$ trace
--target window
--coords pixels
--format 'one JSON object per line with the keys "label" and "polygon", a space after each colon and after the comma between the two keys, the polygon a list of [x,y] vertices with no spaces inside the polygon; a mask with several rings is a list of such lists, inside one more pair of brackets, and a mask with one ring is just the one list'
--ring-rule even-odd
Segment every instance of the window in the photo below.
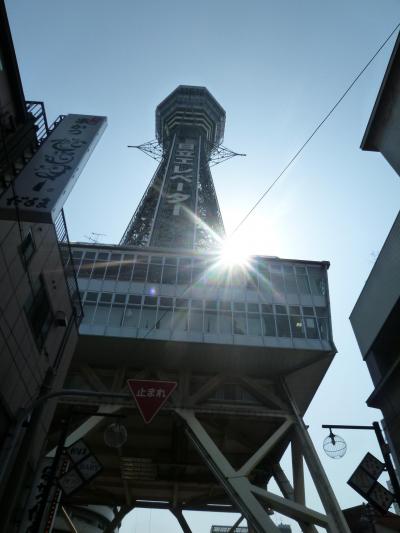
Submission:
{"label": "window", "polygon": [[276,337],[275,319],[273,314],[263,314],[262,317],[263,335],[266,336],[271,336]]}
{"label": "window", "polygon": [[284,276],[286,288],[287,293],[292,294],[297,294],[297,286],[293,268],[292,266],[287,265],[283,267],[284,272]]}
{"label": "window", "polygon": [[190,284],[191,282],[191,259],[185,258],[181,258],[179,263],[178,278],[178,284]]}
{"label": "window", "polygon": [[171,325],[173,313],[173,299],[169,298],[161,297],[160,300],[160,305],[158,309],[156,328],[162,330],[171,330]]}
{"label": "window", "polygon": [[277,314],[276,317],[276,322],[278,334],[279,337],[291,337],[290,327],[286,307],[282,305],[276,305],[275,308]]}
{"label": "window", "polygon": [[111,254],[111,258],[106,271],[105,278],[106,279],[111,280],[115,280],[117,279],[122,255],[120,254]]}
{"label": "window", "polygon": [[39,349],[42,349],[53,320],[53,315],[51,309],[49,299],[44,284],[42,276],[40,276],[32,287],[32,292],[25,306],[25,311],[36,343]]}
{"label": "window", "polygon": [[321,268],[309,267],[308,269],[310,280],[312,294],[317,295],[325,295],[326,291],[326,288],[324,272]]}
{"label": "window", "polygon": [[97,279],[103,279],[104,277],[107,265],[108,259],[109,254],[100,252],[94,265],[92,274],[92,278]]}
{"label": "window", "polygon": [[107,324],[111,305],[112,293],[102,293],[94,315],[93,322],[94,324],[103,325]]}
{"label": "window", "polygon": [[127,306],[124,314],[122,326],[124,327],[137,328],[139,324],[140,312],[141,296],[135,295],[129,295],[128,300]]}
{"label": "window", "polygon": [[261,336],[261,326],[260,317],[258,313],[248,313],[247,317],[248,321],[248,334],[250,335],[257,336]]}
{"label": "window", "polygon": [[111,309],[109,320],[109,325],[116,327],[121,327],[123,322],[123,318],[125,305],[126,295],[122,294],[115,294],[114,298],[114,302]]}
{"label": "window", "polygon": [[130,281],[132,274],[133,267],[134,263],[134,255],[128,254],[127,254],[123,256],[123,260],[122,260],[118,279],[122,281]]}
{"label": "window", "polygon": [[35,252],[36,248],[31,231],[30,229],[29,231],[23,240],[20,246],[20,251],[23,263],[26,268],[30,262],[31,259]]}

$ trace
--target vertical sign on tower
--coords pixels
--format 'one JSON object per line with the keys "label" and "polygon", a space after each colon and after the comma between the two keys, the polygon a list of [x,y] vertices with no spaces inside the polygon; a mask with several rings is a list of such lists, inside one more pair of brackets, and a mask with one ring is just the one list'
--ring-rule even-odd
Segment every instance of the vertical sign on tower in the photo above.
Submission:
{"label": "vertical sign on tower", "polygon": [[198,185],[198,159],[200,155],[200,138],[178,137],[173,144],[171,156],[166,171],[161,198],[156,217],[152,241],[153,246],[167,246],[174,242],[175,247],[193,248],[196,222],[195,212],[196,202],[196,193]]}

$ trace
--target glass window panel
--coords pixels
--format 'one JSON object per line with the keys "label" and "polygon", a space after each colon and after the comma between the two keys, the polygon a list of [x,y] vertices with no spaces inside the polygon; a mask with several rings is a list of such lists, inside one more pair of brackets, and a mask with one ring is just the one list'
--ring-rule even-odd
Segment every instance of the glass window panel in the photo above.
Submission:
{"label": "glass window panel", "polygon": [[261,306],[263,314],[264,313],[273,313],[273,306],[269,304],[262,304]]}
{"label": "glass window panel", "polygon": [[326,290],[325,281],[325,277],[323,269],[309,267],[308,269],[311,287],[312,294],[319,295],[325,295]]}
{"label": "glass window panel", "polygon": [[83,259],[80,267],[78,277],[88,278],[91,274],[93,265],[93,260],[84,258],[86,259]]}
{"label": "glass window panel", "polygon": [[109,320],[109,325],[112,326],[116,326],[120,327],[122,326],[124,311],[124,305],[117,304],[113,304],[112,308],[111,309]]}
{"label": "glass window panel", "polygon": [[95,252],[86,252],[85,255],[85,259],[94,259],[96,254]]}
{"label": "glass window panel", "polygon": [[230,312],[221,312],[219,316],[219,323],[220,333],[223,334],[232,334],[232,313]]}
{"label": "glass window panel", "polygon": [[140,328],[143,329],[151,329],[155,328],[156,320],[156,308],[150,307],[143,307],[142,312],[140,324]]}
{"label": "glass window panel", "polygon": [[176,266],[165,265],[163,270],[162,279],[162,283],[167,284],[176,284],[176,276],[177,270]]}
{"label": "glass window panel", "polygon": [[250,266],[251,270],[246,271],[246,285],[248,289],[253,290],[257,290],[258,286],[258,272],[251,267]]}
{"label": "glass window panel", "polygon": [[138,255],[137,257],[137,261],[138,263],[147,264],[149,259],[150,258],[146,255]]}
{"label": "glass window panel", "polygon": [[203,261],[198,260],[194,260],[193,265],[193,273],[192,275],[193,283],[200,284],[203,282],[203,279],[205,271],[205,266]]}
{"label": "glass window panel", "polygon": [[278,273],[272,273],[271,276],[272,287],[274,291],[278,292],[279,294],[283,294],[284,290],[284,285],[283,278],[282,274]]}
{"label": "glass window panel", "polygon": [[204,315],[204,329],[205,333],[218,333],[218,328],[217,313],[212,311],[206,311]]}
{"label": "glass window panel", "polygon": [[212,309],[210,310],[217,309],[217,301],[206,301],[206,309]]}
{"label": "glass window panel", "polygon": [[187,331],[188,329],[188,312],[187,310],[179,309],[175,309],[173,319],[173,330],[176,331]]}
{"label": "glass window panel", "polygon": [[190,330],[196,332],[202,332],[203,330],[203,315],[202,311],[192,310],[190,314]]}
{"label": "glass window panel", "polygon": [[125,254],[121,263],[118,279],[122,281],[130,281],[132,274],[134,263],[134,255],[130,254]]}
{"label": "glass window panel", "polygon": [[254,335],[261,336],[261,327],[260,316],[257,314],[248,314],[247,319],[248,317],[248,334],[250,335]]}
{"label": "glass window panel", "polygon": [[160,307],[158,311],[156,328],[158,329],[165,330],[170,330],[171,328],[172,316],[173,316],[172,307]]}
{"label": "glass window panel", "polygon": [[243,302],[234,302],[233,304],[235,312],[236,311],[245,311],[245,303]]}
{"label": "glass window panel", "polygon": [[161,281],[162,265],[160,265],[150,264],[148,270],[147,281],[151,283],[160,283]]}
{"label": "glass window panel", "polygon": [[[108,254],[99,254],[97,259],[94,265],[92,275],[91,277],[95,279],[103,279],[105,274],[106,268],[108,263],[107,258]],[[100,258],[100,255],[106,255],[106,259],[105,260]]]}
{"label": "glass window panel", "polygon": [[178,284],[190,284],[191,282],[191,259],[181,258],[179,263],[178,276],[178,281],[177,279]]}
{"label": "glass window panel", "polygon": [[286,306],[282,305],[275,305],[275,309],[276,313],[281,314],[287,314],[287,311]]}
{"label": "glass window panel", "polygon": [[141,305],[142,297],[139,295],[129,295],[128,300],[129,304]]}
{"label": "glass window panel", "polygon": [[314,311],[313,307],[308,306],[304,306],[302,307],[303,313],[304,315],[313,316],[314,316]]}
{"label": "glass window panel", "polygon": [[160,297],[160,306],[163,307],[172,307],[173,305],[173,299],[171,298],[164,297]]}
{"label": "glass window panel", "polygon": [[221,310],[225,310],[230,311],[231,309],[231,302],[224,301],[220,301],[219,306]]}
{"label": "glass window panel", "polygon": [[247,307],[248,312],[258,313],[259,311],[259,307],[257,303],[249,303],[248,302]]}
{"label": "glass window panel", "polygon": [[291,294],[296,294],[297,292],[297,286],[295,276],[292,267],[284,267],[284,276],[286,288],[286,291]]}
{"label": "glass window panel", "polygon": [[97,302],[98,294],[99,293],[93,292],[87,292],[86,295],[86,301]]}
{"label": "glass window panel", "polygon": [[300,338],[304,338],[305,336],[304,326],[302,317],[293,315],[294,316],[290,316],[290,321],[293,337]]}
{"label": "glass window panel", "polygon": [[102,293],[100,297],[100,302],[105,303],[111,302],[112,298],[112,293]]}
{"label": "glass window panel", "polygon": [[246,317],[245,313],[239,313],[235,312],[233,316],[233,321],[234,333],[237,334],[245,335],[247,330],[246,325]]}
{"label": "glass window panel", "polygon": [[192,308],[202,309],[203,308],[203,304],[202,300],[192,300],[191,304]]}
{"label": "glass window panel", "polygon": [[138,306],[128,304],[125,313],[123,320],[123,326],[126,327],[134,327],[134,328],[138,327],[140,315],[140,307]]}
{"label": "glass window panel", "polygon": [[290,314],[295,315],[300,315],[300,307],[298,306],[289,306],[289,310]]}
{"label": "glass window panel", "polygon": [[318,318],[318,324],[321,337],[321,339],[328,340],[329,340],[329,335],[328,320],[325,318]]}
{"label": "glass window panel", "polygon": [[176,266],[177,262],[177,257],[167,256],[165,258],[165,265],[169,265]]}
{"label": "glass window panel", "polygon": [[309,284],[308,279],[306,275],[299,275],[298,273],[297,278],[297,282],[299,290],[301,294],[311,294],[311,290]]}
{"label": "glass window panel", "polygon": [[157,297],[147,296],[145,296],[144,299],[144,305],[151,306],[156,306],[157,304]]}
{"label": "glass window panel", "polygon": [[268,269],[263,267],[264,268],[260,268],[259,273],[259,287],[262,292],[267,293],[271,292],[271,283],[270,274]]}
{"label": "glass window panel", "polygon": [[328,317],[328,308],[326,307],[317,307],[315,308],[316,314],[317,316],[322,317]]}
{"label": "glass window panel", "polygon": [[306,275],[306,271],[305,267],[296,266],[295,268],[296,274],[301,275]]}
{"label": "glass window panel", "polygon": [[176,304],[175,302],[176,307],[183,308],[187,308],[188,306],[188,300],[179,298],[176,298]]}
{"label": "glass window panel", "polygon": [[111,254],[110,262],[109,262],[104,279],[113,280],[117,279],[120,265],[121,261],[121,254]]}
{"label": "glass window panel", "polygon": [[276,316],[276,320],[278,335],[280,337],[291,337],[289,322],[288,317],[284,315],[278,315]]}
{"label": "glass window panel", "polygon": [[82,322],[85,323],[91,323],[93,318],[96,305],[95,303],[86,302],[83,307],[84,314]]}
{"label": "glass window panel", "polygon": [[319,338],[318,333],[316,322],[315,318],[311,318],[307,317],[306,319],[305,317],[305,322],[307,337],[311,339],[314,339]]}
{"label": "glass window panel", "polygon": [[151,263],[154,264],[162,264],[163,257],[161,256],[152,256],[150,260]]}
{"label": "glass window panel", "polygon": [[270,314],[266,314],[268,315],[262,315],[263,335],[266,336],[276,336],[275,320],[274,315]]}
{"label": "glass window panel", "polygon": [[132,281],[140,282],[144,282],[146,280],[147,268],[147,264],[140,263],[136,263],[134,267],[134,269],[132,277]]}
{"label": "glass window panel", "polygon": [[94,318],[93,321],[94,324],[107,324],[110,310],[110,305],[106,303],[99,303],[95,312]]}
{"label": "glass window panel", "polygon": [[78,250],[72,250],[72,255],[74,259],[80,259],[82,257],[83,253],[82,251]]}
{"label": "glass window panel", "polygon": [[115,294],[114,298],[114,302],[116,303],[125,304],[126,299],[126,295],[124,294]]}

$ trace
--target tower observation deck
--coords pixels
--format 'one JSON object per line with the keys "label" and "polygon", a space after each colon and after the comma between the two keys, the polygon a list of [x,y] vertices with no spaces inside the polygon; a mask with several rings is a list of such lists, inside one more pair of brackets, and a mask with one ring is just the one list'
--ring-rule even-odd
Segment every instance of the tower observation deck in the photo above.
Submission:
{"label": "tower observation deck", "polygon": [[209,166],[209,162],[212,154],[222,142],[225,124],[225,112],[205,87],[179,86],[156,108],[156,137],[162,151],[162,158],[153,178],[123,236],[121,244],[126,245],[149,246],[192,249],[206,249],[215,248],[225,233]]}
{"label": "tower observation deck", "polygon": [[[77,414],[67,440],[67,446],[82,438],[104,467],[94,479],[63,499],[64,506],[106,505],[121,509],[118,516],[136,507],[168,509],[176,516],[185,533],[191,532],[182,512],[187,510],[241,512],[256,533],[279,533],[270,513],[273,509],[297,521],[304,533],[315,533],[317,525],[332,533],[348,533],[348,529],[302,419],[336,352],[332,337],[327,274],[329,262],[252,256],[245,265],[223,265],[218,249],[224,230],[209,168],[212,153],[221,146],[225,123],[225,111],[204,87],[179,86],[156,109],[156,132],[161,152],[159,165],[119,245],[74,243],[72,254],[84,308],[79,341],[66,386],[83,391],[81,396],[63,397],[54,426],[53,444],[60,430],[59,422],[72,403]],[[127,379],[177,381],[177,388],[151,423],[145,424],[128,390]],[[117,450],[106,446],[103,435],[111,419],[95,413],[121,414],[129,439]],[[306,506],[303,469],[305,460],[326,513],[317,512]],[[291,450],[293,475],[291,483],[279,462],[287,449]],[[86,398],[85,391],[108,393],[107,399]],[[273,478],[281,491],[276,495],[268,485]],[[115,392],[121,396],[110,401]]]}

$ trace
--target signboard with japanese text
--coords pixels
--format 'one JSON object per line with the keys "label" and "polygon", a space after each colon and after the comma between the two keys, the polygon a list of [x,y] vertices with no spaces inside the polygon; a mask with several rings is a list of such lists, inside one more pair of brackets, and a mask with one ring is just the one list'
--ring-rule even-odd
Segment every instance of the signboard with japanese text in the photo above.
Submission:
{"label": "signboard with japanese text", "polygon": [[172,246],[186,248],[193,248],[197,221],[195,215],[196,211],[197,193],[199,185],[201,138],[175,136],[165,172],[159,204],[157,210],[151,241],[152,246]]}
{"label": "signboard with japanese text", "polygon": [[91,451],[82,439],[80,439],[66,449],[67,455],[70,460],[70,466],[66,473],[58,478],[58,485],[66,496],[68,496],[79,489],[94,478],[103,468],[103,466]]}
{"label": "signboard with japanese text", "polygon": [[147,424],[151,422],[173,392],[177,386],[177,382],[153,380],[136,380],[132,379],[128,381],[128,385],[135,400],[139,411]]}
{"label": "signboard with japanese text", "polygon": [[389,491],[380,483],[377,481],[381,473],[383,472],[385,465],[371,454],[367,453],[347,483],[359,494],[382,513],[386,513],[394,500],[394,495]]}
{"label": "signboard with japanese text", "polygon": [[40,147],[32,158],[14,180],[13,185],[9,187],[0,199],[0,219],[14,219],[18,218],[23,221],[40,222],[50,222],[55,221],[94,148],[106,128],[107,117],[70,114],[65,117]]}

